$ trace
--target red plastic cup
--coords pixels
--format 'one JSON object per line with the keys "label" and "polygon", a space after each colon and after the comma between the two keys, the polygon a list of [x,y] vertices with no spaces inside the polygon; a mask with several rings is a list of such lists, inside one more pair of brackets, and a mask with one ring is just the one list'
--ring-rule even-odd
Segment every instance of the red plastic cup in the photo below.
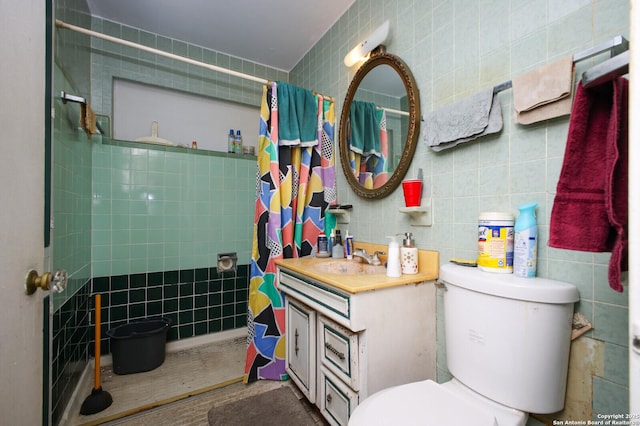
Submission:
{"label": "red plastic cup", "polygon": [[406,207],[415,207],[420,206],[422,190],[422,180],[402,180],[402,185],[404,193],[405,203]]}

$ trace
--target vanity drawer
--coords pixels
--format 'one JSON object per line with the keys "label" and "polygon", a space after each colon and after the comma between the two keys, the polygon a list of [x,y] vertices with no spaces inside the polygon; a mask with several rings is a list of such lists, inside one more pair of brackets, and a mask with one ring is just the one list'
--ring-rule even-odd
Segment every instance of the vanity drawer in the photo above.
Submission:
{"label": "vanity drawer", "polygon": [[285,293],[302,301],[311,307],[317,310],[326,312],[330,315],[334,315],[338,318],[348,321],[351,316],[351,300],[349,295],[309,278],[296,275],[288,272],[279,271],[279,284],[281,288]]}
{"label": "vanity drawer", "polygon": [[358,404],[359,400],[358,393],[352,390],[334,375],[323,365],[320,371],[320,410],[323,416],[333,425],[347,425],[349,417]]}
{"label": "vanity drawer", "polygon": [[335,374],[338,378],[346,383],[355,391],[359,391],[360,385],[358,366],[359,365],[358,358],[358,334],[351,331],[343,327],[323,316],[318,316],[318,326],[320,363],[324,365]]}

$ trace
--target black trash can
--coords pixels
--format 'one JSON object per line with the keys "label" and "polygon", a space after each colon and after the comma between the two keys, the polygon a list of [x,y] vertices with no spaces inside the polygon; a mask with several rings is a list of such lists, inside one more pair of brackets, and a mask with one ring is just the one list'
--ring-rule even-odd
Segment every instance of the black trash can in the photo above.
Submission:
{"label": "black trash can", "polygon": [[163,318],[159,319],[148,319],[122,325],[108,330],[106,334],[110,337],[111,352],[113,360],[113,370],[115,374],[123,375],[148,371],[155,369],[164,362],[166,350],[166,337],[171,324],[170,319]]}

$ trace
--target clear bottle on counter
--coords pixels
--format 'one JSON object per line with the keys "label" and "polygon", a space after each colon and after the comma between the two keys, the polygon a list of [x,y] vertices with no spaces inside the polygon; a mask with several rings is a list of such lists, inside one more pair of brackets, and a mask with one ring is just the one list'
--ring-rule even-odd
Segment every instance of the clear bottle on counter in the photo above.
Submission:
{"label": "clear bottle on counter", "polygon": [[332,257],[335,258],[344,258],[344,247],[342,244],[342,240],[340,232],[340,230],[336,230],[335,235],[335,242],[333,247],[332,248]]}
{"label": "clear bottle on counter", "polygon": [[242,154],[243,152],[243,144],[242,140],[241,131],[237,129],[235,137],[234,153],[238,154]]}
{"label": "clear bottle on counter", "polygon": [[235,139],[234,130],[232,129],[229,130],[228,139],[228,153],[234,153],[235,151]]}
{"label": "clear bottle on counter", "polygon": [[335,229],[332,229],[330,234],[328,246],[329,255],[332,256],[332,251],[335,244]]}

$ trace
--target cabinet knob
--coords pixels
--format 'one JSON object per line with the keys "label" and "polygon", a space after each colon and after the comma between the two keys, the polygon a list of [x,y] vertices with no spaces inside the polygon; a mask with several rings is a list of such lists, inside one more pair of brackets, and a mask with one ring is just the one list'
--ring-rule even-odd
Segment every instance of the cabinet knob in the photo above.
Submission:
{"label": "cabinet knob", "polygon": [[327,394],[326,399],[326,400],[329,405],[332,401],[332,397],[331,394]]}

